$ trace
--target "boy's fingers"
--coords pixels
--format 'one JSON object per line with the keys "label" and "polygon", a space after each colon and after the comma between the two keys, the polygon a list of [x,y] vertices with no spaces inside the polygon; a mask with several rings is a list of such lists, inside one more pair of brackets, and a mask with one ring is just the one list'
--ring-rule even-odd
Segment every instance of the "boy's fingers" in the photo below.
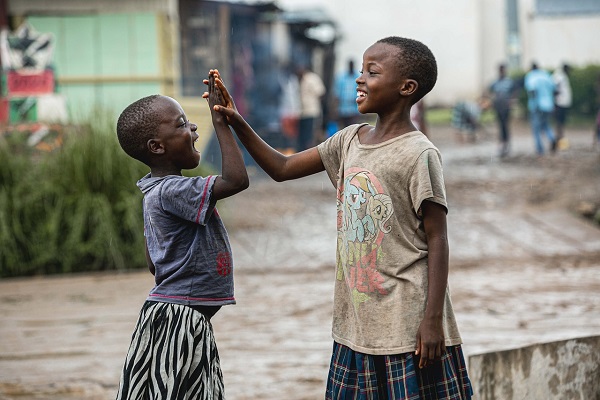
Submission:
{"label": "boy's fingers", "polygon": [[219,79],[218,79],[214,82],[216,82],[217,86],[222,93],[224,98],[229,102],[232,102],[232,100],[231,96],[228,91],[228,90],[221,80]]}
{"label": "boy's fingers", "polygon": [[227,116],[229,116],[233,115],[233,114],[232,110],[226,107],[215,105],[214,108],[214,110],[218,112]]}
{"label": "boy's fingers", "polygon": [[423,366],[425,367],[429,363],[430,357],[430,350],[426,345],[421,355],[421,358],[423,362]]}

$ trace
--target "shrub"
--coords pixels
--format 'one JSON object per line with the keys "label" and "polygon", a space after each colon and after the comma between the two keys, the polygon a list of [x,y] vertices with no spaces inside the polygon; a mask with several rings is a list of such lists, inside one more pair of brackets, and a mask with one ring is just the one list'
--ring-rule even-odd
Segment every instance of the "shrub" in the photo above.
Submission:
{"label": "shrub", "polygon": [[6,140],[0,140],[0,157],[3,161],[3,167],[0,171],[0,273],[1,277],[75,272],[146,268],[141,202],[142,194],[134,183],[149,171],[147,167],[124,154],[117,141],[113,123],[106,119],[65,132],[63,146],[49,153],[33,153]]}

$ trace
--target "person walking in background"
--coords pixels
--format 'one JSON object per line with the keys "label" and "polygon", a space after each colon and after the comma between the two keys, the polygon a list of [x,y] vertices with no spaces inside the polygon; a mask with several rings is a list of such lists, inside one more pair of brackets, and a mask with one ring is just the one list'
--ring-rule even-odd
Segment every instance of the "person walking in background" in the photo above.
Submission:
{"label": "person walking in background", "polygon": [[132,103],[120,114],[117,124],[117,134],[120,145],[129,156],[149,166],[151,172],[139,180],[137,185],[144,194],[143,201],[144,231],[148,266],[155,279],[155,284],[142,307],[122,371],[117,400],[129,400],[146,398],[216,400],[225,398],[223,380],[218,352],[210,319],[224,305],[235,304],[232,257],[227,232],[215,207],[217,200],[231,196],[247,188],[249,182],[241,151],[222,114],[215,112],[213,106],[222,102],[220,90],[214,84],[215,74],[211,71],[208,82],[209,86],[208,99],[213,123],[221,149],[222,163],[222,175],[202,177],[184,177],[181,170],[197,168],[201,155],[194,147],[194,142],[198,139],[197,126],[189,121],[178,102],[169,97],[158,95],[149,96]]}
{"label": "person walking in background", "polygon": [[357,89],[356,79],[358,75],[354,70],[354,60],[348,60],[348,69],[337,77],[334,86],[334,94],[336,102],[337,120],[340,128],[348,126],[359,122],[359,118],[360,114],[356,104]]}
{"label": "person walking in background", "polygon": [[595,101],[596,107],[596,115],[594,127],[593,140],[593,145],[596,149],[600,151],[600,74],[598,74],[596,78],[595,86],[596,102]]}
{"label": "person walking in background", "polygon": [[280,126],[283,140],[285,143],[285,152],[293,152],[298,138],[298,130],[300,111],[299,82],[294,70],[286,67],[285,73],[280,76],[280,85],[282,89],[280,107],[279,111],[280,117]]}
{"label": "person walking in background", "polygon": [[437,63],[429,48],[416,40],[389,36],[376,42],[364,52],[361,72],[356,80],[358,112],[377,114],[376,125],[362,124],[350,125],[317,146],[301,152],[286,156],[264,142],[237,111],[221,80],[216,81],[225,96],[227,106],[215,108],[225,115],[241,141],[265,172],[276,181],[290,180],[326,171],[337,192],[337,247],[332,336],[334,341],[325,399],[375,399],[470,400],[473,394],[464,359],[460,336],[448,289],[449,255],[446,214],[448,209],[440,152],[423,133],[416,129],[410,119],[410,108],[434,87],[437,77]]}
{"label": "person walking in background", "polygon": [[498,79],[491,84],[489,91],[492,98],[492,103],[498,124],[499,134],[500,149],[499,153],[500,157],[505,157],[509,154],[510,148],[510,117],[511,105],[515,92],[515,85],[513,80],[506,75],[506,67],[502,63],[498,68]]}
{"label": "person walking in background", "polygon": [[571,69],[569,65],[565,63],[562,67],[555,70],[552,76],[553,81],[556,87],[555,90],[555,111],[556,133],[556,139],[560,150],[568,147],[568,142],[564,136],[564,128],[568,112],[572,104],[572,90],[569,77]]}
{"label": "person walking in background", "polygon": [[453,107],[451,125],[455,128],[457,140],[461,143],[465,141],[472,142],[476,142],[476,131],[481,127],[480,120],[482,112],[482,100],[480,99],[477,101],[472,101],[468,100],[460,101]]}
{"label": "person walking in background", "polygon": [[524,85],[528,98],[528,109],[530,114],[530,118],[536,149],[537,155],[544,155],[544,149],[541,136],[543,131],[550,143],[550,149],[553,154],[556,150],[557,142],[549,121],[554,108],[554,99],[555,85],[550,75],[547,71],[538,68],[537,64],[534,61],[530,71],[524,76]]}
{"label": "person walking in background", "polygon": [[301,151],[311,147],[314,143],[315,127],[322,113],[321,99],[326,90],[322,80],[318,75],[307,68],[303,66],[299,66],[296,71],[299,82],[300,108],[300,114],[296,147],[296,151]]}

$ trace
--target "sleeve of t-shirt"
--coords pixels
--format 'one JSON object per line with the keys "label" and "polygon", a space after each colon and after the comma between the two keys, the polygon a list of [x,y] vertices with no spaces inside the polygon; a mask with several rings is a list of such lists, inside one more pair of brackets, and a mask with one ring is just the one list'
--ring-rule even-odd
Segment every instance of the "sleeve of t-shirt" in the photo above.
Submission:
{"label": "sleeve of t-shirt", "polygon": [[164,182],[161,192],[161,200],[162,206],[165,211],[183,219],[192,222],[202,225],[205,225],[212,212],[212,206],[210,200],[216,176],[210,176],[206,177],[199,177],[170,179]]}
{"label": "sleeve of t-shirt", "polygon": [[447,210],[447,204],[441,157],[438,151],[434,149],[427,149],[421,153],[417,159],[412,173],[410,179],[409,188],[414,210],[418,217],[422,217],[421,207],[424,200],[428,200],[440,204]]}

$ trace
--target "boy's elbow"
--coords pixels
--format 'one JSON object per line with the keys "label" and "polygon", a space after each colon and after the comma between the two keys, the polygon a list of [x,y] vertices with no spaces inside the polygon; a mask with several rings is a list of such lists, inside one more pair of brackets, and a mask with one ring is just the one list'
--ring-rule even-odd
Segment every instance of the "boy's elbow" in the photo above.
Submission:
{"label": "boy's elbow", "polygon": [[249,178],[247,175],[243,175],[245,176],[240,177],[240,179],[236,181],[233,188],[236,192],[240,192],[247,189],[249,186]]}
{"label": "boy's elbow", "polygon": [[270,176],[274,181],[279,182],[277,183],[283,182],[287,180],[285,177],[280,174],[270,174]]}
{"label": "boy's elbow", "polygon": [[246,176],[244,180],[240,183],[240,191],[242,191],[248,189],[250,184],[248,176]]}

